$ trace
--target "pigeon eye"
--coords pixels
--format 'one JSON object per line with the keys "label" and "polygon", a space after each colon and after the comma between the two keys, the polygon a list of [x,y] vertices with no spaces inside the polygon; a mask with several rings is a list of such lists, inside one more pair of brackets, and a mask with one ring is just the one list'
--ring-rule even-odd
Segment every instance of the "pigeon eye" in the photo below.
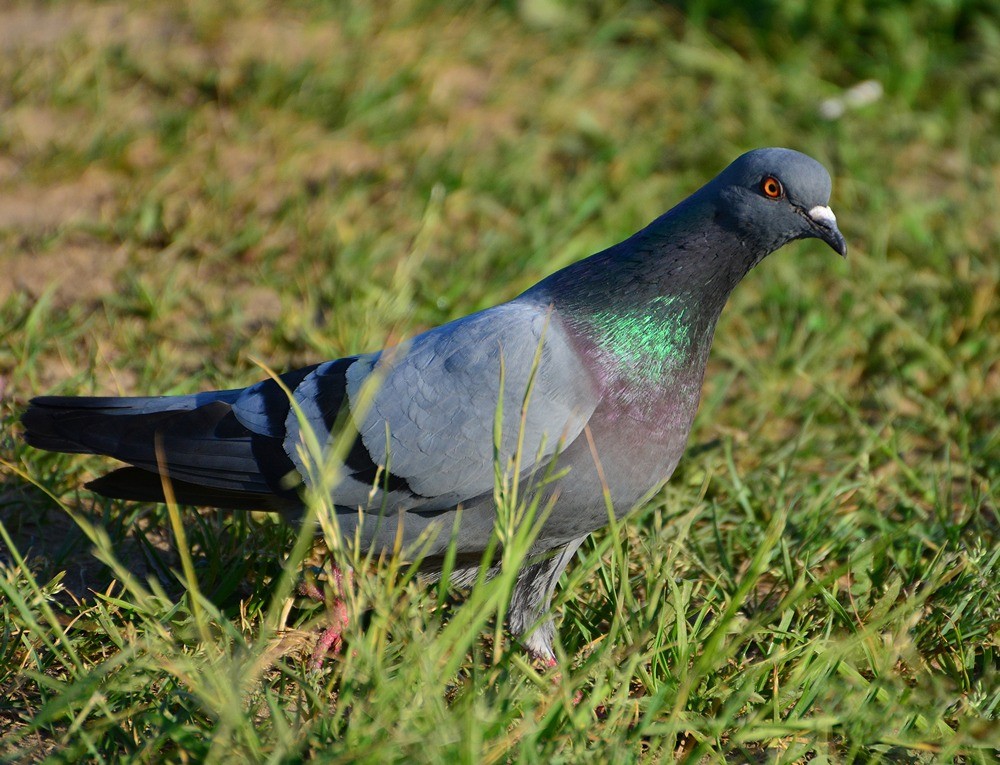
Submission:
{"label": "pigeon eye", "polygon": [[762,181],[760,187],[761,191],[767,198],[774,199],[781,199],[784,195],[784,190],[780,181],[776,178],[772,176],[767,176]]}

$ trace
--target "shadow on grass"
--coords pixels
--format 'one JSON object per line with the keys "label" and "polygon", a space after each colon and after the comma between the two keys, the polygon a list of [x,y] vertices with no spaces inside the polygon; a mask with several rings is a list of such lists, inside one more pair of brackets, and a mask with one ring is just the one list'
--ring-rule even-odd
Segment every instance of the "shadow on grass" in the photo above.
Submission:
{"label": "shadow on grass", "polygon": [[[6,528],[15,547],[38,580],[47,581],[61,575],[61,585],[54,597],[63,606],[83,605],[93,601],[96,593],[107,593],[118,577],[95,553],[95,547],[69,511],[55,504],[46,490],[14,476],[0,476],[0,521]],[[262,514],[184,509],[183,515],[192,557],[205,596],[221,610],[237,613],[242,601],[260,594],[280,572],[282,561],[293,543],[295,528],[279,519]],[[140,581],[155,581],[169,598],[181,598],[186,588],[180,577],[180,560],[164,507],[126,505],[84,493],[65,499],[67,506],[84,521],[107,532],[119,563]],[[14,565],[14,557],[5,545],[0,547],[0,565]]]}

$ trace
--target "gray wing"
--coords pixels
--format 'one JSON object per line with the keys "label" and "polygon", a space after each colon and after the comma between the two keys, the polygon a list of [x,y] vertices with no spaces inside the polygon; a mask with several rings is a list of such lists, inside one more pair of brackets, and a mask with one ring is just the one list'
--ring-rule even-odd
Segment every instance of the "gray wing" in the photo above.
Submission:
{"label": "gray wing", "polygon": [[[536,357],[540,350],[525,421],[521,463],[522,473],[546,464],[555,452],[578,437],[595,409],[598,397],[592,379],[566,336],[560,321],[544,305],[515,301],[458,320],[418,336],[407,345],[382,352],[318,365],[294,390],[294,396],[309,426],[323,443],[335,429],[349,423],[359,434],[344,465],[344,476],[333,493],[336,505],[352,508],[435,511],[451,508],[459,503],[492,491],[494,480],[494,421],[502,386],[502,432],[499,455],[504,464],[515,453],[520,435],[522,407]],[[302,436],[298,415],[289,410],[283,424],[285,452],[304,477],[311,472],[301,448]],[[238,418],[259,432],[277,428],[278,422],[255,419],[251,397],[234,407]],[[367,411],[362,411],[362,387],[370,381],[377,387]],[[351,416],[348,422],[341,413],[345,404]]]}
{"label": "gray wing", "polygon": [[[431,330],[402,347],[375,354],[345,358],[297,370],[246,388],[174,397],[130,398],[45,397],[34,399],[22,418],[28,443],[51,450],[105,454],[130,464],[88,484],[97,492],[124,499],[163,501],[161,471],[170,476],[178,502],[222,507],[291,509],[298,505],[300,485],[316,473],[302,449],[303,434],[296,408],[323,447],[346,428],[351,444],[334,489],[334,501],[343,511],[413,511],[407,534],[459,504],[479,507],[477,523],[484,529],[493,525],[488,499],[494,486],[494,423],[498,402],[503,406],[498,456],[503,468],[519,446],[522,407],[537,354],[538,361],[524,425],[520,470],[525,475],[548,463],[555,451],[577,439],[598,403],[597,387],[566,335],[559,318],[545,306],[523,298]],[[377,386],[370,406],[362,406],[362,391],[369,382]],[[379,523],[391,531],[394,523]]]}

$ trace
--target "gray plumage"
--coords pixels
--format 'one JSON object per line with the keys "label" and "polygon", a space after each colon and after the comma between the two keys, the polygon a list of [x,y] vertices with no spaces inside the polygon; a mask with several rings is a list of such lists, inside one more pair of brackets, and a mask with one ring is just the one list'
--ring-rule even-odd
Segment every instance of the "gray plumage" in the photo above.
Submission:
{"label": "gray plumage", "polygon": [[[509,612],[510,628],[536,656],[551,658],[554,627],[545,616],[557,579],[587,534],[606,525],[605,486],[619,516],[653,493],[668,479],[681,457],[698,404],[703,375],[717,319],[733,287],[764,257],[794,238],[821,238],[843,256],[847,248],[829,208],[830,177],[819,162],[787,149],[761,149],[741,156],[707,185],[629,239],[554,274],[511,301],[425,332],[399,348],[322,363],[241,389],[159,398],[36,397],[23,417],[27,442],[45,450],[101,453],[130,464],[88,485],[98,493],[126,499],[162,501],[161,459],[180,502],[238,509],[294,510],[301,505],[301,489],[311,470],[302,457],[299,419],[284,390],[288,388],[309,426],[323,443],[347,427],[357,432],[333,494],[342,530],[349,539],[358,531],[363,545],[391,549],[401,525],[404,542],[430,533],[427,566],[432,571],[449,544],[457,507],[463,510],[455,544],[462,560],[478,561],[494,527],[494,421],[503,371],[501,465],[515,452],[525,391],[532,384],[523,436],[521,471],[527,486],[553,462],[565,475],[538,490],[556,503],[519,575]],[[361,411],[362,388],[373,373],[380,377],[370,407]],[[454,578],[467,581],[472,569],[458,569]]]}

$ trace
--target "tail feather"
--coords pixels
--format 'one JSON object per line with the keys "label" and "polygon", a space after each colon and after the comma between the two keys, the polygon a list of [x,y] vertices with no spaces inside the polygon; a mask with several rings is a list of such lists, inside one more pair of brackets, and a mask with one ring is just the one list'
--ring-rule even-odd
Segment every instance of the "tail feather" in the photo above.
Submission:
{"label": "tail feather", "polygon": [[[231,510],[270,510],[288,512],[299,508],[301,503],[270,493],[258,493],[220,489],[192,483],[174,478],[168,478],[174,501],[180,504],[214,507]],[[144,502],[166,502],[163,485],[164,479],[158,474],[136,467],[124,467],[87,483],[88,489],[107,497]]]}
{"label": "tail feather", "polygon": [[90,487],[102,494],[125,499],[163,501],[160,473],[166,475],[178,488],[174,491],[179,502],[240,509],[290,505],[297,497],[283,482],[292,465],[284,454],[279,438],[253,432],[237,420],[231,406],[240,391],[222,391],[214,393],[172,397],[114,398],[41,397],[32,400],[22,419],[27,444],[51,451],[100,454],[118,459],[134,467],[121,469],[91,483]]}
{"label": "tail feather", "polygon": [[38,448],[69,453],[95,453],[113,456],[114,438],[122,436],[128,427],[135,425],[137,417],[142,416],[143,426],[164,420],[177,412],[190,411],[212,400],[224,400],[231,391],[224,391],[218,398],[206,399],[205,394],[182,396],[140,397],[96,397],[44,396],[33,398],[21,420],[26,430],[24,437],[27,443]]}
{"label": "tail feather", "polygon": [[[135,423],[134,417],[142,417],[144,425],[155,425],[174,415],[175,411],[142,413],[123,407],[104,407],[96,405],[97,399],[62,397],[43,397],[32,400],[22,419],[22,424],[25,428],[24,439],[29,445],[46,450],[70,453],[95,453],[113,456],[117,448],[117,441],[123,437],[127,428]],[[86,403],[81,406],[75,405],[77,401]]]}

